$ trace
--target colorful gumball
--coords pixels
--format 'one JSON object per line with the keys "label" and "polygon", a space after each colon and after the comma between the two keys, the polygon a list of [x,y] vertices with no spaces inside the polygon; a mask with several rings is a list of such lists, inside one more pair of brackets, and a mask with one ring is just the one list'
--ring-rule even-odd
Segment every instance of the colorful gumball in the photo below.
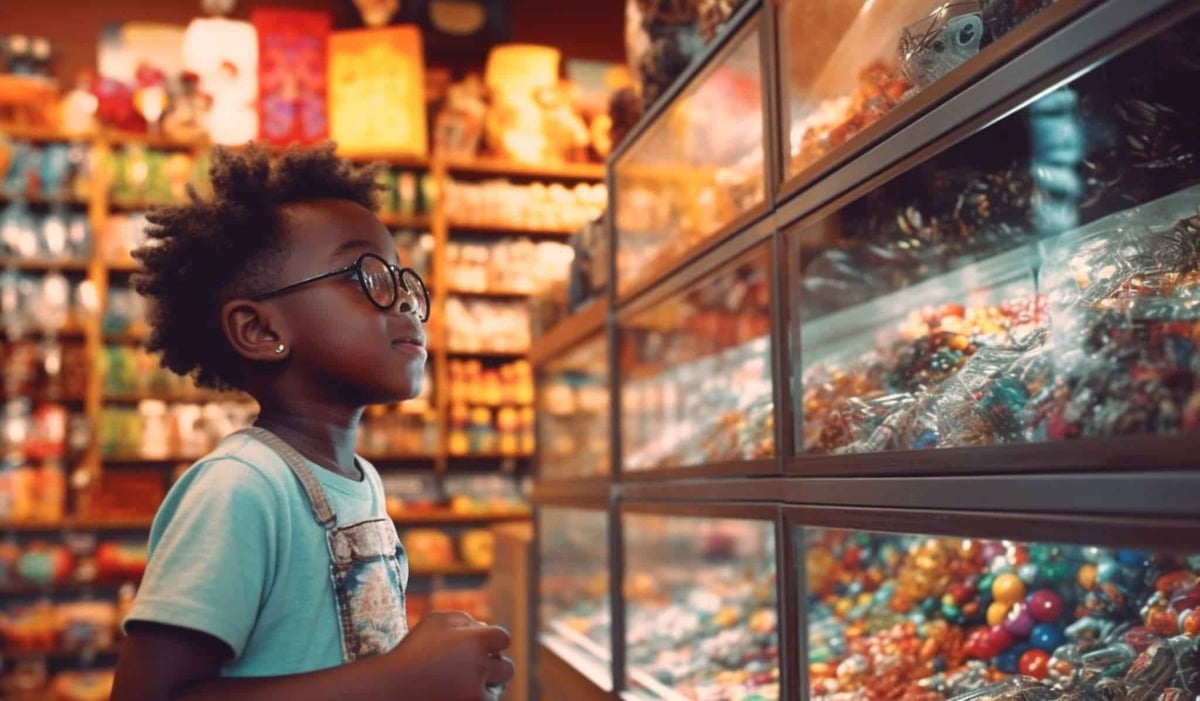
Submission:
{"label": "colorful gumball", "polygon": [[1062,614],[1064,606],[1063,598],[1051,590],[1040,590],[1034,592],[1028,597],[1025,608],[1034,620],[1047,623],[1057,621]]}
{"label": "colorful gumball", "polygon": [[1004,625],[1005,629],[1012,635],[1016,637],[1025,637],[1029,635],[1035,624],[1035,619],[1028,605],[1021,603],[1014,605],[1005,620]]}
{"label": "colorful gumball", "polygon": [[995,601],[1005,603],[1011,605],[1024,599],[1025,595],[1025,585],[1021,578],[1015,574],[1009,573],[998,575],[994,581],[992,587],[993,596]]}
{"label": "colorful gumball", "polygon": [[1020,658],[1018,667],[1021,674],[1038,679],[1042,679],[1046,678],[1048,671],[1048,665],[1050,658],[1050,654],[1046,651],[1042,649],[1032,649],[1025,652]]}
{"label": "colorful gumball", "polygon": [[1033,629],[1030,634],[1030,643],[1036,648],[1048,652],[1052,652],[1065,642],[1065,638],[1062,632],[1055,625],[1047,623],[1038,623]]}
{"label": "colorful gumball", "polygon": [[1010,610],[1010,605],[996,601],[987,608],[986,619],[989,626],[999,625],[1003,623]]}

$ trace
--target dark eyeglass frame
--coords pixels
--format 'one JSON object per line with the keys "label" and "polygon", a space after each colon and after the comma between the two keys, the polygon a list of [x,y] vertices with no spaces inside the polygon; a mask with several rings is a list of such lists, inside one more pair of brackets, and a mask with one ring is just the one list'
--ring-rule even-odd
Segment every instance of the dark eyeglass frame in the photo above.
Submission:
{"label": "dark eyeglass frame", "polygon": [[[309,284],[353,272],[357,278],[362,292],[373,305],[384,311],[391,309],[400,299],[401,290],[411,294],[417,294],[404,282],[406,273],[414,277],[421,285],[421,292],[423,297],[425,313],[419,320],[423,323],[428,322],[430,310],[430,296],[427,285],[418,273],[411,268],[403,268],[393,265],[374,253],[363,253],[352,263],[339,269],[316,275],[252,297],[252,301],[263,301],[277,297]],[[379,262],[392,274],[393,298],[391,304],[380,304],[372,296],[367,286],[366,276],[362,273],[362,265],[368,258]]]}

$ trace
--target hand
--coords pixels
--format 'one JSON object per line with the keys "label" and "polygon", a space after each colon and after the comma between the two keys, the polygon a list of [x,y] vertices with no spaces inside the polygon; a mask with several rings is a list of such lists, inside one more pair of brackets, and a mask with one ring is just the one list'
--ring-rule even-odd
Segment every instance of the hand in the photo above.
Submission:
{"label": "hand", "polygon": [[503,628],[483,624],[462,612],[434,612],[425,616],[398,647],[388,655],[408,668],[420,670],[420,675],[436,693],[428,698],[437,698],[441,701],[496,701],[499,695],[493,687],[503,687],[514,675],[513,662],[500,654],[510,645],[510,636]]}

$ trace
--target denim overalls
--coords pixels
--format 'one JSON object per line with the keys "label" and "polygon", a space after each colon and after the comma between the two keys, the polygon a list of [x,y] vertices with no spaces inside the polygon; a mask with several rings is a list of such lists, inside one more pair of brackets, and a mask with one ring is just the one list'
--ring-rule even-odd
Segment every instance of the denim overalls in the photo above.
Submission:
{"label": "denim overalls", "polygon": [[409,573],[407,557],[390,519],[376,519],[339,526],[323,489],[303,458],[295,449],[269,431],[258,427],[251,427],[238,432],[260,441],[279,455],[295,475],[306,494],[317,523],[324,528],[330,557],[330,573],[340,626],[344,661],[348,662],[385,653],[395,648],[408,633],[405,594]]}

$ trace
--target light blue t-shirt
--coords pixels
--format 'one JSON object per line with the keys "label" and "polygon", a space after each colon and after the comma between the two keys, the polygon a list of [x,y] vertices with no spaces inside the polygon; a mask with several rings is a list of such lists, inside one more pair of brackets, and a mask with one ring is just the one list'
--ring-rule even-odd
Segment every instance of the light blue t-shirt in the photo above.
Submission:
{"label": "light blue t-shirt", "polygon": [[[222,669],[223,677],[274,676],[314,671],[343,664],[343,654],[325,530],[317,523],[302,486],[281,457],[253,437],[236,434],[225,439],[214,452],[191,467],[171,489],[156,515],[150,534],[148,568],[127,621],[146,621],[189,628],[209,634],[228,644],[235,656]],[[357,482],[310,463],[341,525],[387,517],[381,480],[372,464],[358,458],[365,479]]]}

